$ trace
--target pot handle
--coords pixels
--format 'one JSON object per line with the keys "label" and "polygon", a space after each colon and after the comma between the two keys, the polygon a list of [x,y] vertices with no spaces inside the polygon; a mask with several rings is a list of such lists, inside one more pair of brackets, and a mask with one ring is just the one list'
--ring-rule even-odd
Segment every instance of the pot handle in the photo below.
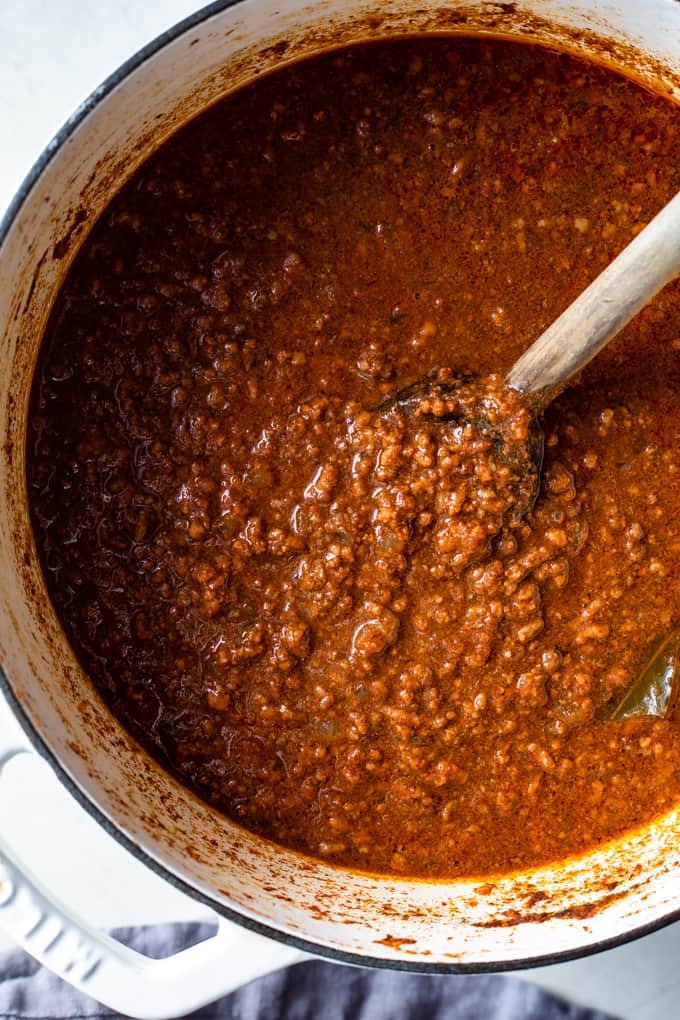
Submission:
{"label": "pot handle", "polygon": [[[259,976],[307,958],[300,950],[281,944],[226,920],[220,920],[216,935],[171,957],[153,960],[123,945],[78,917],[64,904],[59,902],[19,860],[4,836],[0,833],[0,928],[40,963],[83,992],[118,1012],[144,1020],[168,1020],[191,1012]],[[35,753],[9,713],[9,708],[0,694],[0,782],[4,766],[18,755]],[[16,738],[10,745],[6,739],[11,735]],[[238,964],[231,958],[236,953]]]}

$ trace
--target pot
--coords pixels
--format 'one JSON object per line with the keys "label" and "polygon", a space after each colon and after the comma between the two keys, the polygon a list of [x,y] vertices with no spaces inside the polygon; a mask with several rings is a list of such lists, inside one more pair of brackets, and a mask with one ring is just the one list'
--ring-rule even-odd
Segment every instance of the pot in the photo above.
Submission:
{"label": "pot", "polygon": [[[607,62],[680,100],[680,4],[674,0],[432,0],[420,4],[391,0],[220,0],[187,20],[136,55],[90,96],[47,149],[17,195],[0,229],[0,427],[4,440],[0,454],[0,652],[2,667],[0,706],[0,769],[19,753],[39,753],[103,828],[159,873],[216,911],[223,920],[216,937],[167,960],[149,961],[120,946],[56,903],[0,836],[0,924],[37,958],[94,997],[120,1011],[151,1019],[181,1015],[267,970],[311,954],[346,963],[434,972],[509,970],[568,959],[617,944],[674,920],[680,911],[680,810],[675,809],[651,824],[589,854],[524,873],[470,880],[432,881],[379,877],[346,871],[295,854],[245,831],[204,803],[164,771],[113,718],[74,657],[47,597],[29,523],[24,461],[28,400],[37,353],[52,303],[71,262],[95,220],[119,187],[163,140],[203,108],[253,77],[318,50],[367,38],[426,32],[486,33],[543,42]],[[230,969],[229,946],[236,944],[245,963]]]}

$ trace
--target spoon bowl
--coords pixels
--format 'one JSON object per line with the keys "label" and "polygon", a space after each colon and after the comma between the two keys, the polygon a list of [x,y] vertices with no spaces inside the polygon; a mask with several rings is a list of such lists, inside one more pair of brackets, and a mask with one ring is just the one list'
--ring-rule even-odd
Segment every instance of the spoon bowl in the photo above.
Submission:
{"label": "spoon bowl", "polygon": [[520,518],[532,510],[539,495],[544,447],[543,429],[535,415],[517,414],[518,409],[523,410],[524,399],[505,385],[499,376],[482,377],[469,373],[452,373],[445,370],[436,370],[391,394],[376,410],[383,416],[399,414],[416,427],[421,423],[454,423],[461,428],[473,429],[478,436],[492,443],[494,458],[511,472],[512,485],[516,499],[510,516]]}

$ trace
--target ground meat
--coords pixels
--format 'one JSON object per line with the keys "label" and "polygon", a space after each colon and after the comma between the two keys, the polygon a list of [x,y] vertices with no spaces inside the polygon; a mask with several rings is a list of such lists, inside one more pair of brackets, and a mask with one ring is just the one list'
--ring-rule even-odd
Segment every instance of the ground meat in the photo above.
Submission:
{"label": "ground meat", "polygon": [[239,92],[184,129],[136,173],[102,217],[69,274],[47,331],[33,389],[26,461],[33,524],[51,598],[77,655],[114,712],[162,762],[205,799],[256,832],[334,863],[381,872],[447,876],[507,871],[579,852],[641,823],[680,799],[680,736],[676,720],[605,718],[647,660],[649,645],[680,619],[680,490],[677,477],[680,287],[670,286],[546,413],[544,463],[530,411],[501,379],[513,361],[680,186],[677,107],[600,68],[533,47],[489,41],[438,39],[371,44],[292,66]]}

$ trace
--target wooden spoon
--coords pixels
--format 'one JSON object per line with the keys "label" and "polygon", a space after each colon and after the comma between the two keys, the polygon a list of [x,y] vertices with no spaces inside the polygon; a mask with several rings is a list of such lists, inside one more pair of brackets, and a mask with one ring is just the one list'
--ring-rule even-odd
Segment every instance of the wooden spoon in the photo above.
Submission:
{"label": "wooden spoon", "polygon": [[[537,416],[580,370],[668,283],[680,272],[680,192],[658,214],[514,364],[505,377],[506,385],[526,396],[533,421],[524,443],[509,442],[497,425],[493,427],[482,415],[463,410],[466,401],[457,399],[476,379],[469,374],[443,376],[436,371],[400,390],[386,399],[377,410],[388,414],[397,409],[408,417],[446,421],[469,421],[493,440],[501,457],[525,475],[517,491],[516,515],[522,516],[533,507],[538,493],[543,455],[543,434]],[[438,403],[445,408],[440,414],[432,410]]]}
{"label": "wooden spoon", "polygon": [[680,272],[680,194],[677,194],[616,258],[531,346],[516,362],[506,375],[506,383],[512,388],[530,396],[532,408],[537,414],[563,389],[572,376],[583,368],[668,283]]}

